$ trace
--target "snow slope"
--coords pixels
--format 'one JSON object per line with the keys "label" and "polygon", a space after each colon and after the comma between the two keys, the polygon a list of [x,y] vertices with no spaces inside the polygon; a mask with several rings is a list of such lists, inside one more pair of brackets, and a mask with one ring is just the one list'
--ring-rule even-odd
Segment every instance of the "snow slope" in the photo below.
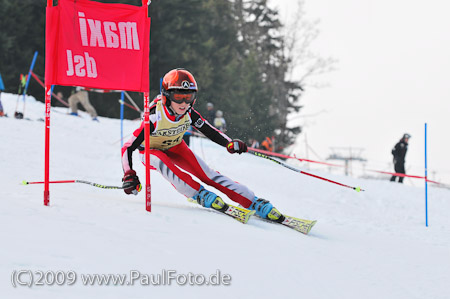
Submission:
{"label": "snow slope", "polygon": [[[152,213],[145,212],[144,193],[131,197],[118,190],[105,190],[81,184],[51,184],[51,207],[43,206],[43,185],[20,186],[21,180],[41,181],[44,175],[44,123],[37,120],[44,115],[44,105],[28,96],[25,114],[30,120],[17,120],[12,117],[0,119],[0,170],[0,234],[2,242],[0,253],[0,292],[2,298],[270,298],[385,298],[450,298],[450,190],[429,188],[429,228],[424,224],[424,188],[400,185],[386,181],[357,179],[311,171],[322,176],[367,190],[360,193],[297,173],[266,160],[249,155],[230,155],[222,148],[204,139],[193,139],[192,149],[212,167],[253,189],[257,195],[270,200],[282,211],[294,216],[319,220],[310,235],[306,236],[284,227],[252,219],[245,225],[189,202],[157,173],[152,172]],[[79,118],[67,115],[66,109],[54,108],[51,117],[51,180],[80,179],[110,185],[120,185],[122,174],[120,159],[120,121],[101,117],[99,123],[91,121],[87,114]],[[212,286],[184,285],[141,285],[138,281],[133,285],[86,286],[81,279],[82,274],[129,274],[132,269],[144,274],[158,274],[165,270],[175,270],[177,274],[214,274],[217,270],[232,277],[229,285]],[[20,270],[77,272],[77,282],[70,286],[12,286],[11,273]],[[8,115],[13,115],[17,96],[3,93],[2,102]],[[125,120],[124,133],[130,133],[140,124]],[[135,167],[143,182],[144,168],[135,154]],[[29,276],[25,272],[20,281],[27,281]]]}

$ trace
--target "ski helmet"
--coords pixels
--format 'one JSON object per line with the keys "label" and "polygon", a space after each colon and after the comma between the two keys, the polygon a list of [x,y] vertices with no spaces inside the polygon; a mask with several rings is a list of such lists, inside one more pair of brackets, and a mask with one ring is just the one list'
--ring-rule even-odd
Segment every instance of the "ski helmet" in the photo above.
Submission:
{"label": "ski helmet", "polygon": [[173,102],[180,103],[185,102],[189,104],[194,105],[197,97],[197,90],[198,92],[197,84],[193,75],[188,71],[184,69],[179,68],[170,71],[163,77],[162,88],[162,100],[164,105],[170,106],[172,100]]}

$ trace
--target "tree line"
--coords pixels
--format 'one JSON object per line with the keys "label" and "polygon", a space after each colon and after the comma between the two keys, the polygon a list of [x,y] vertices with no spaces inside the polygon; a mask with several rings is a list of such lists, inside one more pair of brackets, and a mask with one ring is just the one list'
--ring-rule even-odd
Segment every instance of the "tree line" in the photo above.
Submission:
{"label": "tree line", "polygon": [[[151,20],[150,47],[150,96],[154,98],[159,92],[160,78],[171,69],[181,67],[187,69],[195,75],[199,88],[198,99],[195,108],[201,113],[205,113],[207,101],[213,103],[215,108],[224,112],[229,135],[247,141],[250,137],[260,141],[267,136],[274,136],[278,150],[290,145],[301,130],[300,126],[292,128],[287,126],[287,118],[288,114],[301,108],[299,101],[303,88],[303,83],[289,80],[287,75],[292,69],[293,60],[288,54],[287,38],[283,33],[283,27],[277,11],[268,7],[267,0],[153,0],[149,8]],[[39,55],[34,69],[35,74],[44,75],[45,61],[45,0],[0,0],[0,69],[6,88],[6,92],[17,93],[20,73],[27,74],[34,51],[38,51]],[[101,116],[119,118],[119,94],[100,94],[90,93],[90,100]],[[45,100],[42,87],[32,80],[27,93],[41,101]],[[110,0],[101,2],[141,5],[142,0],[128,0],[118,1]],[[125,118],[137,118],[140,114],[130,109],[126,109]],[[58,87],[54,91],[62,91],[66,98],[70,95],[71,87]],[[142,97],[137,93],[130,94],[142,109]],[[60,106],[59,102],[53,101],[52,106]]]}

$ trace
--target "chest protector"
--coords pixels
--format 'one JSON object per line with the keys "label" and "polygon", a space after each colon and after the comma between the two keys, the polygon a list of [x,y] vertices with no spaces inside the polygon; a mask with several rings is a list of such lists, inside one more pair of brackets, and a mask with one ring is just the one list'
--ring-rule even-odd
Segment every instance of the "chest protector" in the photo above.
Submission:
{"label": "chest protector", "polygon": [[[156,105],[156,124],[155,131],[151,134],[150,139],[150,148],[153,149],[165,150],[170,148],[182,142],[182,138],[184,134],[189,128],[191,124],[190,116],[186,114],[177,121],[172,121],[167,117],[163,106],[162,101],[158,101]],[[142,144],[142,146],[145,146],[145,140]]]}

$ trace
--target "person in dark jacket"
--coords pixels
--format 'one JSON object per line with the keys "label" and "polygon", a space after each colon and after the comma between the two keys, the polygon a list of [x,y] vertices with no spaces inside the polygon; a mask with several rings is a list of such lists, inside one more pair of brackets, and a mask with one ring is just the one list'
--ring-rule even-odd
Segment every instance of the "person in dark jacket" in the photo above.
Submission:
{"label": "person in dark jacket", "polygon": [[[393,160],[395,172],[398,173],[405,174],[405,158],[408,146],[408,142],[411,135],[405,133],[398,143],[395,146],[392,150]],[[397,177],[399,178],[398,181],[399,183],[403,183],[403,178],[405,178],[401,176],[397,176],[393,175],[390,180],[395,182]]]}

